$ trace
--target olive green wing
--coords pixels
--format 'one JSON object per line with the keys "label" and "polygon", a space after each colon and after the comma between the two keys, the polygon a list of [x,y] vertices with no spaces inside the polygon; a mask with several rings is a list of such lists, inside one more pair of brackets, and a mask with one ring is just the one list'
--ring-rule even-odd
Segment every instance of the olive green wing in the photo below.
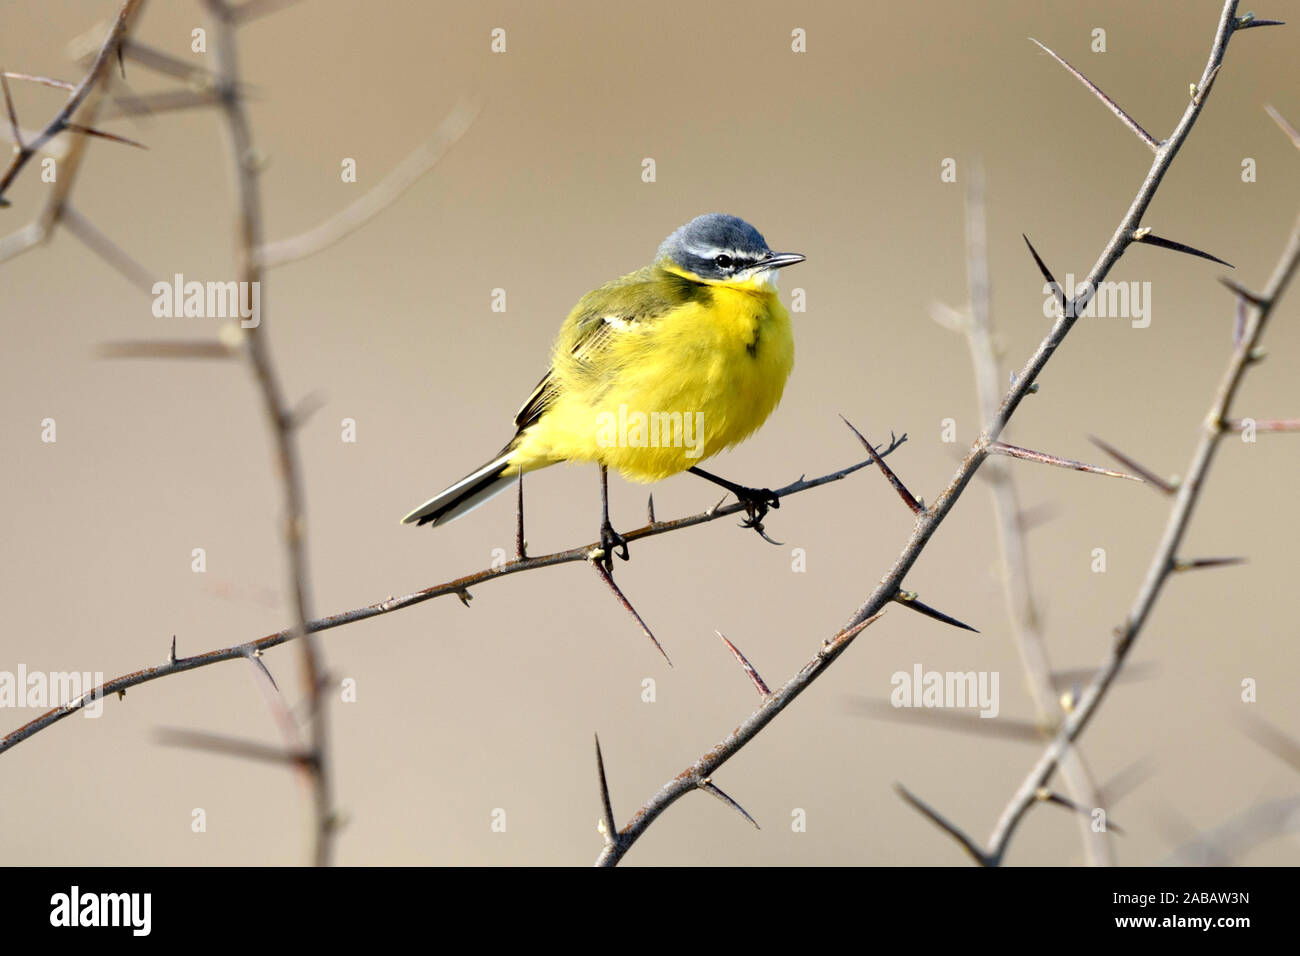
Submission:
{"label": "olive green wing", "polygon": [[[608,345],[612,337],[642,328],[645,324],[692,297],[695,293],[685,286],[700,285],[652,266],[612,281],[585,295],[571,313],[561,331],[557,349],[567,344],[574,361],[580,366],[595,370],[594,360]],[[557,389],[553,367],[543,377],[517,413],[514,422],[519,433],[534,424],[554,401]]]}

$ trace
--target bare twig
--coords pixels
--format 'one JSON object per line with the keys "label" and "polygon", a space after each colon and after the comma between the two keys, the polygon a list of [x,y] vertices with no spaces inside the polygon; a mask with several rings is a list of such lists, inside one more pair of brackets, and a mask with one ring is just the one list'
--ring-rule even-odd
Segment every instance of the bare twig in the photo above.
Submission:
{"label": "bare twig", "polygon": [[[1061,712],[1041,618],[1035,604],[1026,536],[1026,520],[1016,479],[1009,468],[997,467],[990,488],[1001,559],[1003,593],[1013,639],[1034,705],[1036,738],[1041,739],[1059,723]],[[989,277],[983,174],[976,169],[968,186],[966,232],[967,266],[970,318],[964,329],[971,357],[982,426],[987,427],[997,412],[1002,376],[994,343],[991,284]],[[1075,799],[1096,807],[1099,803],[1096,785],[1081,753],[1073,749],[1066,755],[1063,772],[1069,789]],[[1109,836],[1094,832],[1086,821],[1080,821],[1079,830],[1086,859],[1094,865],[1108,865],[1114,861]],[[1047,282],[1056,282],[1026,239],[1027,244]]]}
{"label": "bare twig", "polygon": [[478,106],[463,101],[444,119],[431,138],[415,150],[375,187],[337,214],[314,228],[296,236],[264,244],[258,251],[258,257],[264,268],[272,268],[309,257],[346,237],[387,207],[435,165],[466,132],[478,113]]}
{"label": "bare twig", "polygon": [[112,26],[99,47],[85,76],[73,89],[65,105],[40,133],[33,135],[15,155],[0,181],[0,205],[8,205],[3,195],[30,158],[38,152],[58,152],[59,174],[41,211],[34,221],[0,240],[0,264],[47,241],[66,213],[68,198],[76,182],[88,139],[85,135],[71,137],[66,145],[53,139],[66,128],[74,115],[87,126],[93,126],[111,71],[114,50],[125,42],[142,6],[143,0],[125,0]]}
{"label": "bare twig", "polygon": [[1176,553],[1186,533],[1216,451],[1225,433],[1224,421],[1275,306],[1300,264],[1300,221],[1298,217],[1285,250],[1262,297],[1263,303],[1252,308],[1245,336],[1233,352],[1205,420],[1205,426],[1175,500],[1163,535],[1125,622],[1118,628],[1112,653],[1084,692],[1055,737],[1008,803],[989,840],[989,857],[1000,862],[1015,830],[1034,801],[1034,793],[1046,784],[1063,753],[1087,726],[1125,662],[1167,580],[1176,568]]}
{"label": "bare twig", "polygon": [[[251,641],[216,649],[198,655],[168,661],[161,665],[141,669],[104,682],[77,700],[48,711],[0,738],[0,754],[97,700],[125,692],[129,688],[178,673],[226,661],[241,659],[291,641],[301,632],[296,625]],[[441,584],[307,622],[307,632],[314,634],[408,608],[442,596],[455,596],[468,606],[469,588],[486,584],[516,574],[569,563],[586,563],[599,544],[595,542],[557,552],[510,561],[497,567],[489,567]],[[662,520],[622,533],[629,542],[676,532],[724,518],[744,511],[745,506],[738,501],[678,519]],[[774,492],[783,499],[840,480],[870,465],[869,459],[809,480],[802,478]]]}
{"label": "bare twig", "polygon": [[10,185],[27,163],[48,141],[72,126],[71,121],[91,92],[105,76],[116,54],[118,46],[127,34],[144,0],[124,0],[114,21],[86,75],[71,93],[66,103],[32,141],[26,144],[18,143],[19,147],[8,167],[0,177],[0,197],[4,196]]}
{"label": "bare twig", "polygon": [[[303,483],[292,422],[294,417],[270,354],[266,319],[261,315],[257,327],[245,330],[244,352],[260,391],[267,422],[273,437],[278,471],[283,484],[284,510],[283,531],[295,620],[294,636],[300,638],[306,692],[310,703],[310,766],[315,809],[314,861],[318,866],[330,863],[337,824],[328,763],[328,729],[324,689],[325,677],[317,640],[309,632],[310,598],[305,538],[306,520]],[[239,281],[258,287],[263,277],[258,251],[262,242],[262,206],[252,134],[240,89],[237,53],[237,22],[239,10],[226,0],[204,0],[214,23],[216,42],[216,82],[231,148],[232,173],[238,201],[236,256]]]}

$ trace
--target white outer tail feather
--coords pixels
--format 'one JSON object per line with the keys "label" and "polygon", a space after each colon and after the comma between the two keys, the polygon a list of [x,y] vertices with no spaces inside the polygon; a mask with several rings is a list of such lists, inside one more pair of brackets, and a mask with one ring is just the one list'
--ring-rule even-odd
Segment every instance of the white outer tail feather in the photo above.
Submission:
{"label": "white outer tail feather", "polygon": [[402,518],[401,524],[415,524],[419,519],[453,505],[444,513],[426,524],[435,527],[449,522],[472,511],[511,486],[517,479],[516,475],[502,476],[473,494],[466,496],[463,501],[456,501],[466,490],[507,465],[510,457],[510,452],[506,452],[441,492]]}

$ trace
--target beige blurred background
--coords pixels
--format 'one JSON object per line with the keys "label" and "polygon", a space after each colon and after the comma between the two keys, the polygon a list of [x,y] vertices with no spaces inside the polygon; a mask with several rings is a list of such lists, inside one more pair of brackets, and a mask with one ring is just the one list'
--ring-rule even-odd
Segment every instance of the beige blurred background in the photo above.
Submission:
{"label": "beige blurred background", "polygon": [[[986,169],[994,315],[1008,364],[1018,368],[1046,331],[1040,278],[1019,236],[1026,232],[1059,276],[1086,273],[1140,184],[1151,157],[1083,88],[1025,38],[1032,34],[1081,67],[1157,136],[1168,134],[1203,66],[1220,7],[1214,2],[960,3],[407,3],[306,2],[251,25],[242,38],[271,239],[313,227],[379,181],[465,96],[482,99],[481,117],[435,170],[379,218],[319,257],[272,272],[263,289],[266,330],[290,395],[326,400],[301,433],[316,613],[334,613],[476,571],[513,544],[514,506],[507,496],[442,530],[398,526],[398,517],[499,448],[567,310],[591,286],[646,263],[669,230],[703,211],[732,211],[808,262],[783,275],[783,294],[806,289],[808,311],[796,315],[797,364],[782,406],[756,438],[709,466],[734,480],[773,487],[858,460],[840,412],[873,437],[909,433],[892,464],[916,494],[933,500],[976,431],[975,399],[965,341],[930,320],[932,302],[965,302],[963,192],[976,162]],[[636,544],[616,575],[674,659],[669,670],[586,566],[568,565],[477,587],[471,610],[449,597],[323,635],[330,672],[357,682],[357,702],[331,706],[342,864],[589,864],[600,848],[591,734],[599,732],[620,820],[751,713],[757,696],[713,631],[735,640],[773,686],[785,680],[837,629],[898,555],[912,520],[877,473],[790,498],[766,523],[779,549],[725,521]],[[67,233],[1,268],[6,343],[0,365],[2,669],[126,672],[163,660],[173,633],[182,656],[251,639],[289,624],[276,481],[255,388],[240,364],[103,361],[97,343],[136,336],[212,336],[214,321],[152,318],[149,299]],[[763,825],[759,832],[703,794],[676,803],[629,853],[628,864],[965,864],[963,853],[894,794],[900,781],[983,840],[1040,746],[867,718],[857,704],[888,697],[895,670],[998,670],[1003,720],[1033,713],[1007,628],[987,485],[976,480],[907,580],[923,599],[981,628],[976,637],[895,607],[810,691],[714,777]],[[1173,579],[1133,654],[1148,676],[1116,687],[1083,740],[1088,763],[1102,783],[1137,763],[1147,775],[1112,808],[1120,863],[1157,863],[1186,839],[1300,783],[1240,728],[1243,712],[1300,733],[1296,680],[1297,438],[1264,434],[1256,444],[1225,441],[1187,542],[1190,555],[1248,554],[1250,564]],[[139,686],[93,721],[71,717],[0,757],[0,861],[21,864],[295,864],[308,859],[307,791],[288,770],[159,745],[158,728],[187,728],[277,743],[281,738],[250,666],[234,662]],[[1080,323],[1015,418],[1008,441],[1100,462],[1086,435],[1097,433],[1163,474],[1184,469],[1229,351],[1233,307],[1215,264],[1136,246],[1110,277],[1153,284],[1150,328],[1113,318]],[[1235,262],[1237,280],[1261,288],[1300,206],[1300,158],[1262,110],[1267,102],[1300,124],[1296,26],[1236,36],[1206,111],[1149,212],[1148,226]],[[106,124],[150,149],[93,143],[73,197],[77,207],[159,277],[231,278],[233,220],[223,127],[213,111]],[[1026,505],[1056,509],[1030,536],[1033,580],[1058,668],[1096,667],[1136,591],[1166,519],[1168,502],[1140,485],[1026,464],[1015,469]],[[115,11],[113,0],[13,1],[0,7],[0,66],[71,77],[65,42]],[[592,540],[599,506],[594,467],[530,476],[528,538],[534,554]],[[1264,418],[1299,415],[1300,293],[1292,291],[1266,340],[1272,358],[1252,372],[1235,411]],[[1069,865],[1082,860],[1076,823],[1060,808],[1039,807],[1020,829],[1008,862]],[[191,2],[149,3],[136,36],[185,59],[203,9]],[[694,513],[718,500],[711,486],[685,475],[653,487],[659,517]],[[28,169],[0,213],[5,234],[31,219],[49,189]],[[34,129],[60,105],[57,90],[15,88],[23,124]],[[615,525],[643,521],[646,488],[613,482]],[[1288,836],[1245,854],[1245,863],[1296,864],[1300,847]],[[296,704],[298,654],[279,647],[265,661]],[[134,92],[168,89],[170,83],[128,63]],[[1300,2],[1269,0],[1258,13],[1300,21]],[[360,183],[339,182],[342,158],[357,159]],[[37,712],[0,710],[5,732]],[[956,419],[959,445],[941,442],[942,419]],[[507,53],[489,52],[492,28],[507,30]],[[1259,703],[1240,703],[1244,678],[1258,681]],[[39,441],[43,418],[57,419],[57,444]],[[956,159],[959,183],[940,182],[943,158]],[[807,30],[807,53],[790,52],[792,29]],[[657,183],[641,182],[642,158],[657,160]],[[194,547],[207,549],[207,573],[190,571]],[[1088,51],[1096,27],[1107,30],[1107,53]],[[1242,183],[1242,158],[1255,158],[1259,181]],[[357,443],[340,441],[342,419],[357,420]],[[508,312],[490,311],[496,287],[507,289]],[[1097,547],[1108,553],[1106,574],[1089,569]],[[807,572],[792,572],[792,548],[805,549]],[[493,809],[507,811],[506,833],[491,831]],[[207,832],[191,832],[193,809],[206,811]]]}

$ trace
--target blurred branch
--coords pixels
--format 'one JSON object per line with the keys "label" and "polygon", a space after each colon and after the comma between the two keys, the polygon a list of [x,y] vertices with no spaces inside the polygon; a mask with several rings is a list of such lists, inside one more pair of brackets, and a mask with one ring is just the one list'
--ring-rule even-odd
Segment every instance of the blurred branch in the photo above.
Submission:
{"label": "blurred branch", "polygon": [[435,165],[464,134],[477,115],[478,107],[462,101],[446,117],[429,140],[416,149],[376,186],[334,216],[314,228],[296,236],[268,243],[259,248],[258,257],[264,268],[272,268],[309,257],[346,237],[387,207]]}
{"label": "blurred branch", "polygon": [[[1035,605],[1023,514],[1018,486],[1009,467],[991,465],[993,480],[989,483],[1001,560],[1000,578],[1012,636],[1031,697],[1040,739],[1061,721],[1062,713],[1039,611]],[[988,427],[997,411],[1002,377],[994,344],[983,175],[976,170],[968,188],[966,234],[969,316],[963,327],[971,356],[982,427]],[[1080,752],[1071,749],[1062,763],[1067,787],[1076,802],[1092,807],[1100,806],[1096,784]],[[1088,818],[1079,817],[1079,830],[1085,857],[1093,866],[1114,864],[1110,835],[1093,831]]]}
{"label": "blurred branch", "polygon": [[[271,355],[265,316],[260,314],[256,327],[244,329],[244,353],[257,384],[273,440],[278,473],[283,484],[283,531],[295,620],[292,636],[300,638],[304,684],[310,707],[307,719],[311,741],[305,759],[310,770],[315,809],[315,865],[328,865],[332,856],[337,819],[331,787],[324,667],[318,642],[310,633],[310,585],[306,548],[306,514],[302,476],[291,409]],[[259,287],[264,276],[258,255],[263,233],[263,215],[254,144],[239,79],[237,40],[239,9],[224,0],[204,0],[213,20],[216,51],[216,88],[226,124],[238,210],[235,257],[239,282]]]}
{"label": "blurred branch", "polygon": [[1225,420],[1275,306],[1300,265],[1300,221],[1298,217],[1285,250],[1258,304],[1252,305],[1244,336],[1235,348],[1204,421],[1203,434],[1194,451],[1185,478],[1179,488],[1161,540],[1149,566],[1147,575],[1123,624],[1116,631],[1116,640],[1110,656],[1085,690],[1058,733],[1009,802],[989,839],[989,856],[999,862],[1018,825],[1034,801],[1034,793],[1048,781],[1064,753],[1091,720],[1125,662],[1167,580],[1178,568],[1177,556],[1221,440],[1226,435]]}
{"label": "blurred branch", "polygon": [[[125,0],[112,26],[100,44],[85,76],[72,90],[67,102],[42,131],[23,143],[16,143],[17,152],[0,181],[0,205],[8,205],[4,193],[32,156],[55,145],[51,141],[61,132],[71,128],[70,120],[76,114],[81,130],[93,128],[105,88],[112,74],[111,67],[136,20],[144,0]],[[67,215],[69,197],[76,180],[89,138],[84,133],[72,137],[58,157],[59,171],[48,198],[35,220],[0,240],[0,264],[48,240],[57,224]],[[108,241],[82,217],[77,217],[78,236],[89,243],[93,249],[138,284],[139,276],[133,275],[128,256],[116,249],[112,255],[107,250]],[[32,78],[47,85],[61,86],[60,81]],[[98,241],[85,238],[93,232]],[[26,74],[8,74],[26,79]]]}
{"label": "blurred branch", "polygon": [[[13,181],[32,157],[51,139],[73,126],[71,120],[78,110],[87,100],[92,90],[97,88],[116,59],[119,46],[129,31],[144,0],[124,0],[87,73],[72,91],[64,105],[30,143],[17,143],[18,149],[8,167],[0,177],[0,199],[4,195]],[[93,126],[92,122],[81,125],[83,130]],[[93,105],[87,112],[93,114]]]}

